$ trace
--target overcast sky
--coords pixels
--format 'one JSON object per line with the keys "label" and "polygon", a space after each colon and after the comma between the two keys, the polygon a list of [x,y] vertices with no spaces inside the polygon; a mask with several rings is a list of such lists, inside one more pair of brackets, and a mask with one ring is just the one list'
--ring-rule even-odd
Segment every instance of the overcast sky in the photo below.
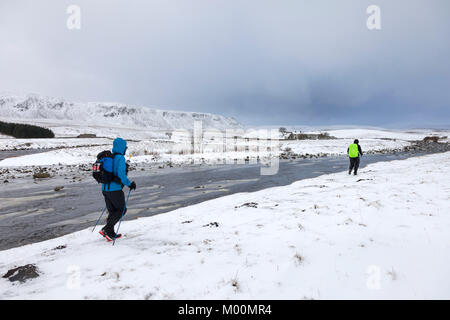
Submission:
{"label": "overcast sky", "polygon": [[[28,0],[0,0],[0,92],[35,93],[79,101],[111,101],[169,109],[217,113],[234,117],[245,125],[313,125],[324,124],[401,126],[450,125],[450,0],[444,0],[238,0]],[[378,5],[381,10],[381,30],[369,30],[366,25],[368,5]],[[67,6],[77,4],[81,10],[81,30],[67,29]]]}

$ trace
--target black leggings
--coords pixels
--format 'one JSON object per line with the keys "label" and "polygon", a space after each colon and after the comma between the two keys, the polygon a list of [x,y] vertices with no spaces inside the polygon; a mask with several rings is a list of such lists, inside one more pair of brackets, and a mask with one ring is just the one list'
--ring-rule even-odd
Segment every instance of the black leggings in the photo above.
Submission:
{"label": "black leggings", "polygon": [[109,235],[114,235],[114,227],[117,222],[121,219],[122,211],[124,216],[126,212],[125,203],[125,197],[123,191],[119,190],[120,191],[104,191],[102,192],[104,196],[107,209],[109,213],[107,219],[107,223],[104,228],[105,232]]}
{"label": "black leggings", "polygon": [[356,174],[359,167],[360,162],[360,158],[358,157],[354,158],[350,158],[349,174],[354,168],[354,173]]}

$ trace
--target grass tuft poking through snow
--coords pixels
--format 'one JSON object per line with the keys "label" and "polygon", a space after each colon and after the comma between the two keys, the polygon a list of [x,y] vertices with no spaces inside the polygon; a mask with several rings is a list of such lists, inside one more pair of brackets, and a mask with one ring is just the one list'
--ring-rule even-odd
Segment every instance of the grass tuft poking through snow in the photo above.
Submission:
{"label": "grass tuft poking through snow", "polygon": [[304,260],[303,256],[298,253],[296,253],[294,257],[296,264],[300,265],[301,264],[302,264]]}

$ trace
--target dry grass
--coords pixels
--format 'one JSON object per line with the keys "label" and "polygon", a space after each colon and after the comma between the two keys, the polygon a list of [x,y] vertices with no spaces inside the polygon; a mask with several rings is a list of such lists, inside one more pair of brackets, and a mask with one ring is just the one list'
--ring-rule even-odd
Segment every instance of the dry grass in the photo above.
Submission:
{"label": "dry grass", "polygon": [[236,272],[236,274],[234,278],[232,278],[230,282],[236,293],[237,292],[240,290],[240,284],[238,280],[238,272]]}
{"label": "dry grass", "polygon": [[296,263],[297,264],[299,265],[303,263],[304,259],[304,257],[297,252],[294,256],[294,259]]}

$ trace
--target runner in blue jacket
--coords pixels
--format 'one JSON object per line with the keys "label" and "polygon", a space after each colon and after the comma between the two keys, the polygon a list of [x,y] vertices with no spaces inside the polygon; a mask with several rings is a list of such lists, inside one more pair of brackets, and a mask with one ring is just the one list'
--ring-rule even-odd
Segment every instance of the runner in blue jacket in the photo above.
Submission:
{"label": "runner in blue jacket", "polygon": [[127,149],[127,142],[121,138],[116,138],[113,142],[113,147],[112,152],[114,156],[114,162],[113,171],[115,178],[110,184],[102,184],[102,192],[105,199],[106,206],[109,214],[108,213],[107,223],[99,233],[110,241],[116,238],[120,238],[121,235],[115,233],[114,228],[115,224],[119,221],[122,215],[122,212],[126,213],[125,202],[125,197],[122,190],[124,185],[133,190],[137,189],[134,181],[131,183],[127,176],[127,168],[126,161],[124,156]]}

